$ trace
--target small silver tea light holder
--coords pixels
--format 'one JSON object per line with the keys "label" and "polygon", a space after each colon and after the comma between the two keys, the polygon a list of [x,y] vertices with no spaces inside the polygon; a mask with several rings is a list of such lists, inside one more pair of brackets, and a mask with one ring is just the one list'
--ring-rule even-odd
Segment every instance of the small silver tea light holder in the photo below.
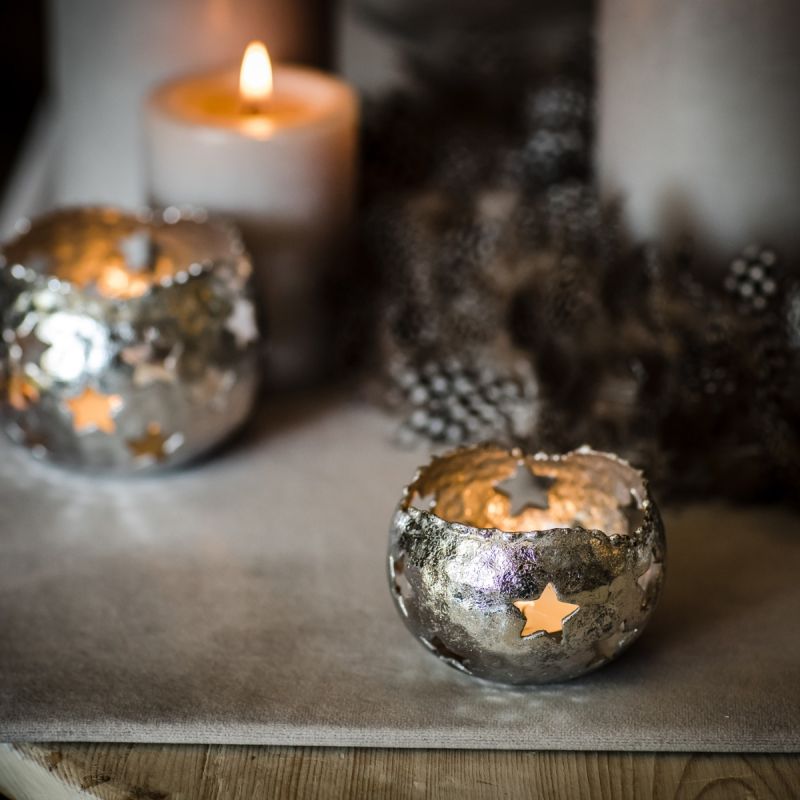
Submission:
{"label": "small silver tea light holder", "polygon": [[217,445],[244,422],[251,410],[259,385],[258,331],[251,291],[251,263],[237,231],[227,224],[209,218],[202,209],[173,207],[129,213],[108,206],[57,210],[21,227],[19,235],[5,244],[0,253],[4,289],[2,387],[3,429],[12,440],[28,448],[34,456],[93,471],[140,472],[184,464]]}
{"label": "small silver tea light holder", "polygon": [[641,634],[657,603],[664,579],[665,538],[663,525],[643,474],[618,457],[584,448],[562,455],[527,455],[488,444],[463,448],[432,460],[406,489],[390,526],[389,581],[393,598],[408,629],[428,650],[450,666],[475,677],[508,684],[537,684],[573,679],[614,659]]}

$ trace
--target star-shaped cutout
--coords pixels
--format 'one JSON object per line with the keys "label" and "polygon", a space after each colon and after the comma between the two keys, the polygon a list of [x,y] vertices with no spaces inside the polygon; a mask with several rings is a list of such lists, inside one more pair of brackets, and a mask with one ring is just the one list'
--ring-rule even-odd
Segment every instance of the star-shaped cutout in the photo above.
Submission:
{"label": "star-shaped cutout", "polygon": [[[42,357],[51,347],[50,343],[42,341],[37,334],[36,325],[29,326],[30,319],[36,320],[39,315],[31,311],[16,330],[13,340],[8,342],[11,347],[19,347],[17,353],[21,353],[18,360],[23,361],[31,368],[40,369],[40,362]],[[27,329],[32,326],[32,330]]]}
{"label": "star-shaped cutout", "polygon": [[631,498],[629,503],[620,509],[621,514],[624,519],[627,526],[627,533],[631,535],[644,524],[645,513],[640,500],[635,492],[631,490]]}
{"label": "star-shaped cutout", "polygon": [[232,311],[225,324],[225,328],[234,335],[238,348],[243,348],[258,337],[258,331],[253,303],[245,298],[236,298]]}
{"label": "star-shaped cutout", "polygon": [[16,373],[9,377],[6,384],[6,393],[9,404],[15,409],[19,411],[23,411],[39,400],[39,391],[35,385],[31,383],[27,376]]}
{"label": "star-shaped cutout", "polygon": [[134,271],[142,271],[148,269],[153,269],[159,251],[159,247],[147,229],[138,230],[119,240],[119,249],[123,256],[128,269]]}
{"label": "star-shaped cutout", "polygon": [[555,478],[534,474],[524,462],[520,462],[514,475],[495,485],[496,490],[511,500],[511,516],[517,516],[528,508],[545,509],[549,507],[548,491],[551,486],[556,482]]}
{"label": "star-shaped cutout", "polygon": [[123,399],[118,395],[105,395],[87,386],[80,395],[66,400],[65,402],[73,417],[73,428],[79,433],[92,429],[100,430],[108,434],[114,433],[116,427],[113,416],[123,405]]}
{"label": "star-shaped cutout", "polygon": [[418,492],[416,492],[412,498],[412,503],[413,507],[423,511],[435,511],[437,500],[435,493],[431,492],[423,496]]}
{"label": "star-shaped cutout", "polygon": [[120,351],[120,357],[123,362],[134,367],[140,363],[150,358],[153,351],[151,343],[150,342],[140,343],[126,347]]}
{"label": "star-shaped cutout", "polygon": [[196,402],[207,405],[214,410],[219,412],[224,411],[227,404],[229,394],[236,381],[236,373],[232,370],[221,370],[209,365],[206,369],[203,379],[193,386],[192,391],[193,398]]}
{"label": "star-shaped cutout", "polygon": [[145,294],[150,287],[151,283],[149,279],[139,272],[127,269],[123,264],[115,263],[108,263],[94,281],[94,287],[101,296],[112,299],[127,299],[140,297]]}
{"label": "star-shaped cutout", "polygon": [[159,462],[164,461],[183,441],[182,435],[178,434],[167,435],[162,430],[160,425],[155,422],[150,422],[143,435],[136,439],[127,439],[127,445],[134,458],[153,460]]}
{"label": "star-shaped cutout", "polygon": [[593,646],[593,656],[587,665],[587,669],[592,669],[606,663],[614,657],[624,644],[628,635],[622,631],[614,631],[612,634],[596,642]]}
{"label": "star-shaped cutout", "polygon": [[580,609],[580,605],[560,601],[552,583],[548,583],[539,597],[531,600],[520,600],[514,601],[513,605],[524,614],[526,621],[520,635],[523,639],[538,632],[553,634],[562,632],[564,622]]}
{"label": "star-shaped cutout", "polygon": [[175,374],[173,369],[171,369],[167,361],[159,363],[152,363],[146,362],[138,364],[134,369],[133,376],[133,385],[137,387],[147,386],[155,382],[174,383],[175,379]]}
{"label": "star-shaped cutout", "polygon": [[637,584],[642,591],[646,595],[652,583],[658,580],[662,572],[663,567],[661,563],[657,562],[652,562],[648,567],[646,571],[637,578]]}
{"label": "star-shaped cutout", "polygon": [[120,352],[121,360],[133,368],[132,380],[135,387],[143,387],[159,381],[165,383],[174,383],[176,378],[176,370],[178,361],[183,349],[180,343],[176,344],[160,362],[151,342],[129,346]]}

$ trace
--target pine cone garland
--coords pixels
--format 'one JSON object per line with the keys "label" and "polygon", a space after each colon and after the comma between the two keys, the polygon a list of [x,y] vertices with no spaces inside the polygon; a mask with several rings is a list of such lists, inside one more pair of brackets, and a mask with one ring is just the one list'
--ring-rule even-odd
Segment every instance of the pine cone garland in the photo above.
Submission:
{"label": "pine cone garland", "polygon": [[724,288],[734,299],[741,313],[750,314],[762,313],[773,303],[778,291],[778,284],[776,276],[777,257],[772,250],[753,245],[744,249],[739,257],[731,262],[728,273],[724,281]]}
{"label": "pine cone garland", "polygon": [[571,128],[563,130],[540,129],[531,134],[520,153],[521,174],[525,185],[544,186],[573,177],[580,176],[585,172],[588,162],[588,141],[580,129]]}
{"label": "pine cone garland", "polygon": [[[399,436],[403,441],[455,444],[486,438],[512,439],[527,428],[529,445],[560,449],[588,441],[659,464],[666,483],[680,490],[737,492],[748,485],[758,492],[778,482],[785,487],[800,485],[800,443],[796,442],[800,411],[800,281],[787,285],[788,274],[770,249],[751,245],[732,261],[723,280],[715,279],[715,265],[701,263],[690,253],[631,247],[622,233],[620,209],[601,204],[590,176],[592,102],[584,84],[563,80],[533,87],[522,104],[499,103],[500,114],[479,114],[481,98],[438,105],[429,94],[395,96],[374,118],[365,152],[368,205],[366,241],[383,285],[380,313],[382,357],[393,364],[387,394],[406,414]],[[504,341],[524,350],[543,392],[541,402],[502,364],[490,359]],[[514,421],[520,409],[540,420],[536,432]],[[477,358],[489,359],[490,370],[473,366]]]}
{"label": "pine cone garland", "polygon": [[530,93],[524,102],[524,117],[529,130],[545,129],[550,130],[583,129],[590,125],[592,105],[588,88],[583,84],[573,81],[559,80]]}
{"label": "pine cone garland", "polygon": [[785,330],[789,346],[795,350],[800,350],[800,283],[794,285],[787,295],[785,311]]}
{"label": "pine cone garland", "polygon": [[467,365],[456,358],[442,361],[429,361],[417,366],[397,362],[390,370],[389,377],[393,393],[400,398],[400,406],[406,409],[407,415],[397,434],[402,444],[412,444],[421,439],[437,444],[456,445],[488,439],[512,443],[530,434],[535,420],[537,388],[532,373],[527,365],[519,365],[507,370],[487,365]]}
{"label": "pine cone garland", "polygon": [[549,239],[558,249],[566,253],[593,253],[599,251],[603,237],[608,234],[608,221],[603,213],[599,199],[593,188],[579,181],[570,181],[554,185],[547,190],[544,196],[541,209]]}

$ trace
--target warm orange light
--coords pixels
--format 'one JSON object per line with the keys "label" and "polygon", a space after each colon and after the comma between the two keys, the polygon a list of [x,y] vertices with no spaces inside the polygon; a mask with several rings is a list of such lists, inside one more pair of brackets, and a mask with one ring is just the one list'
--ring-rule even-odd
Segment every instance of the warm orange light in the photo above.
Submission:
{"label": "warm orange light", "polygon": [[240,71],[239,86],[240,97],[243,105],[248,111],[261,112],[265,111],[273,91],[273,81],[272,66],[266,46],[261,41],[252,41],[247,47],[244,54]]}

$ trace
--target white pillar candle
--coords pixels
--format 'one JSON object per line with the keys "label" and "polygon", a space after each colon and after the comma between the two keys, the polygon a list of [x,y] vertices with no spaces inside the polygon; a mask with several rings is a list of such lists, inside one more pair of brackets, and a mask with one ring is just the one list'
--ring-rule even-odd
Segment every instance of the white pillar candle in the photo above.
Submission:
{"label": "white pillar candle", "polygon": [[599,36],[599,134],[597,164],[599,181],[605,195],[623,198],[626,220],[633,236],[674,244],[688,235],[702,252],[724,263],[750,242],[776,247],[787,259],[800,253],[800,45],[800,3],[790,0],[602,0]]}
{"label": "white pillar candle", "polygon": [[325,46],[322,29],[326,21],[320,0],[49,0],[51,82],[58,105],[59,147],[54,203],[81,203],[108,202],[130,206],[144,202],[139,116],[143,100],[153,83],[187,71],[209,68],[238,58],[250,38],[264,38],[277,58],[314,64]]}
{"label": "white pillar candle", "polygon": [[354,198],[358,108],[356,93],[343,81],[310,69],[277,65],[269,72],[258,48],[248,50],[255,60],[243,63],[243,70],[227,69],[180,78],[157,88],[149,98],[146,115],[148,154],[147,164],[150,199],[160,205],[198,204],[233,219],[241,228],[254,261],[268,332],[269,358],[274,380],[288,383],[306,378],[323,366],[324,342],[320,341],[325,314],[323,291],[326,269],[336,255],[350,221]]}

